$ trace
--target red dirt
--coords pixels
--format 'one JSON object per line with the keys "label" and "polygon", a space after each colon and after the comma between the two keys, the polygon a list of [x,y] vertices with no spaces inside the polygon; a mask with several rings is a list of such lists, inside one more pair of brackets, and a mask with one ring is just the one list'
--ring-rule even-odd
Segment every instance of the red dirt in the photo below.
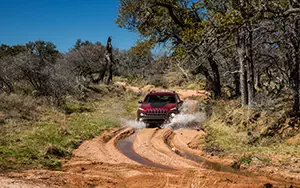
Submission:
{"label": "red dirt", "polygon": [[[189,129],[181,129],[174,132],[170,129],[143,129],[138,131],[133,145],[136,153],[153,162],[173,168],[175,170],[166,170],[142,165],[129,159],[116,149],[115,144],[118,140],[130,135],[135,131],[131,128],[127,128],[120,131],[113,131],[103,136],[84,142],[78,149],[74,150],[72,159],[63,165],[63,171],[33,170],[25,171],[18,173],[10,173],[6,174],[0,178],[0,187],[98,187],[224,187],[228,186],[233,187],[263,187],[264,184],[269,183],[277,187],[284,187],[292,184],[296,187],[297,182],[284,182],[287,180],[272,180],[264,176],[247,176],[236,173],[220,172],[208,169],[200,164],[177,155],[168,144],[167,139],[172,136],[171,142],[179,149],[195,154],[202,151],[190,149],[187,144],[194,138],[204,133],[200,131]],[[107,135],[111,135],[112,139],[107,142]]]}
{"label": "red dirt", "polygon": [[[10,188],[21,187],[27,188],[32,187],[97,187],[101,188],[112,187],[122,188],[127,187],[145,188],[150,187],[175,187],[179,188],[186,187],[198,188],[203,187],[263,187],[268,183],[273,185],[273,187],[289,187],[291,184],[294,187],[300,187],[300,183],[298,179],[291,180],[287,180],[283,178],[271,178],[261,175],[253,175],[245,173],[217,171],[206,166],[205,165],[183,157],[177,153],[181,151],[196,156],[204,156],[204,152],[201,151],[201,147],[195,147],[195,140],[201,140],[206,133],[196,129],[181,129],[174,131],[170,129],[147,129],[135,130],[131,128],[120,128],[122,129],[113,130],[91,140],[84,142],[78,149],[74,150],[72,159],[63,163],[62,171],[38,170],[30,170],[19,172],[12,172],[0,175],[0,187]],[[130,159],[120,152],[116,147],[116,143],[121,139],[128,137],[135,133],[136,135],[133,144],[134,151],[139,155],[148,160],[154,163],[164,165],[172,169],[165,169],[147,166],[139,163]],[[200,92],[193,93],[185,92],[179,92],[183,99],[190,96],[203,95],[206,93]],[[214,162],[219,162],[215,158]]]}

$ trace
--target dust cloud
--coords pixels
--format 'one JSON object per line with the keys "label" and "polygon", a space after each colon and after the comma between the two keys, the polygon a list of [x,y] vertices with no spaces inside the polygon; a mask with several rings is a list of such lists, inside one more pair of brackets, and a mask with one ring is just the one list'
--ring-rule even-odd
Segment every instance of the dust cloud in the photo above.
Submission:
{"label": "dust cloud", "polygon": [[[167,123],[164,124],[160,127],[165,128],[170,128],[175,129],[193,127],[200,126],[202,122],[206,119],[206,113],[197,111],[197,106],[198,102],[194,100],[186,100],[183,104],[181,109],[181,113],[177,115],[173,118]],[[146,124],[145,123],[134,120],[121,119],[121,125],[131,127],[137,129],[141,129],[146,128]]]}
{"label": "dust cloud", "polygon": [[175,129],[191,127],[200,126],[202,121],[203,122],[206,118],[206,113],[197,111],[197,109],[198,101],[194,100],[186,100],[183,104],[182,106],[181,113],[172,118],[169,123],[163,125],[163,128],[170,128]]}
{"label": "dust cloud", "polygon": [[146,124],[145,123],[134,120],[131,120],[121,119],[121,125],[131,127],[137,129],[139,129],[146,128]]}
{"label": "dust cloud", "polygon": [[201,122],[205,120],[206,117],[204,113],[200,112],[192,114],[179,114],[174,117],[174,119],[173,117],[169,123],[163,125],[163,128],[170,128],[174,129],[185,128],[191,127],[200,126]]}

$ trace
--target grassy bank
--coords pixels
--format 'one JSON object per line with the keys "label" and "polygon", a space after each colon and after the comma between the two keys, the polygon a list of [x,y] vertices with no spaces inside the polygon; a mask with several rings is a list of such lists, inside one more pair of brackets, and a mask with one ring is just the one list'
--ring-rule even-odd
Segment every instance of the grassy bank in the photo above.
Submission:
{"label": "grassy bank", "polygon": [[299,120],[294,118],[287,117],[285,110],[274,109],[272,110],[266,110],[262,109],[255,111],[249,111],[245,108],[239,108],[239,101],[219,101],[214,104],[213,110],[213,114],[205,123],[205,127],[208,133],[206,140],[206,150],[209,152],[222,157],[229,157],[234,159],[242,164],[249,165],[253,164],[265,166],[266,165],[278,165],[282,166],[291,165],[297,166],[300,154]]}
{"label": "grassy bank", "polygon": [[[27,109],[29,118],[25,118],[13,116],[7,117],[0,126],[0,171],[38,168],[60,169],[60,161],[63,159],[68,159],[71,155],[72,150],[77,147],[85,140],[90,139],[102,133],[106,129],[120,126],[120,118],[134,118],[138,100],[137,96],[131,93],[117,95],[107,95],[89,102],[68,102],[66,107],[68,114],[52,106],[35,101],[36,99],[26,97],[31,104],[31,108]],[[19,96],[21,98],[18,105],[15,110],[10,110],[10,114],[21,114],[17,109],[21,110],[27,105],[22,104],[23,98]],[[5,98],[9,99],[13,96],[8,96]],[[37,114],[32,117],[30,113]],[[12,104],[7,105],[12,107]]]}

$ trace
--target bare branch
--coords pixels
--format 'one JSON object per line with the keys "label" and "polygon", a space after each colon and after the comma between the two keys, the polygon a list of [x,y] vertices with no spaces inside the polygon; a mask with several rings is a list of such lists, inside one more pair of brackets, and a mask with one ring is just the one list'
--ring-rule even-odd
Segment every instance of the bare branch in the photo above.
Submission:
{"label": "bare branch", "polygon": [[294,13],[300,13],[300,8],[291,8],[283,13],[285,14],[283,15],[287,16]]}

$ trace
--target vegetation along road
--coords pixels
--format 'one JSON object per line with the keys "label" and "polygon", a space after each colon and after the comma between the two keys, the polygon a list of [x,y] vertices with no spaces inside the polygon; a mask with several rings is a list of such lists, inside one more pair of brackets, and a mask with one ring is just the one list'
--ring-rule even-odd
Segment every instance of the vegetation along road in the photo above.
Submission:
{"label": "vegetation along road", "polygon": [[[0,187],[140,187],[286,187],[300,187],[300,115],[299,111],[300,21],[300,3],[296,0],[152,0],[146,1],[134,0],[120,0],[114,25],[139,35],[137,42],[128,49],[119,49],[120,40],[116,40],[119,36],[98,36],[101,42],[78,39],[70,49],[61,53],[53,42],[40,40],[23,44],[14,43],[0,44]],[[176,91],[183,101],[182,112],[160,128],[145,128],[145,124],[135,121],[140,100],[151,90],[162,91]]]}

